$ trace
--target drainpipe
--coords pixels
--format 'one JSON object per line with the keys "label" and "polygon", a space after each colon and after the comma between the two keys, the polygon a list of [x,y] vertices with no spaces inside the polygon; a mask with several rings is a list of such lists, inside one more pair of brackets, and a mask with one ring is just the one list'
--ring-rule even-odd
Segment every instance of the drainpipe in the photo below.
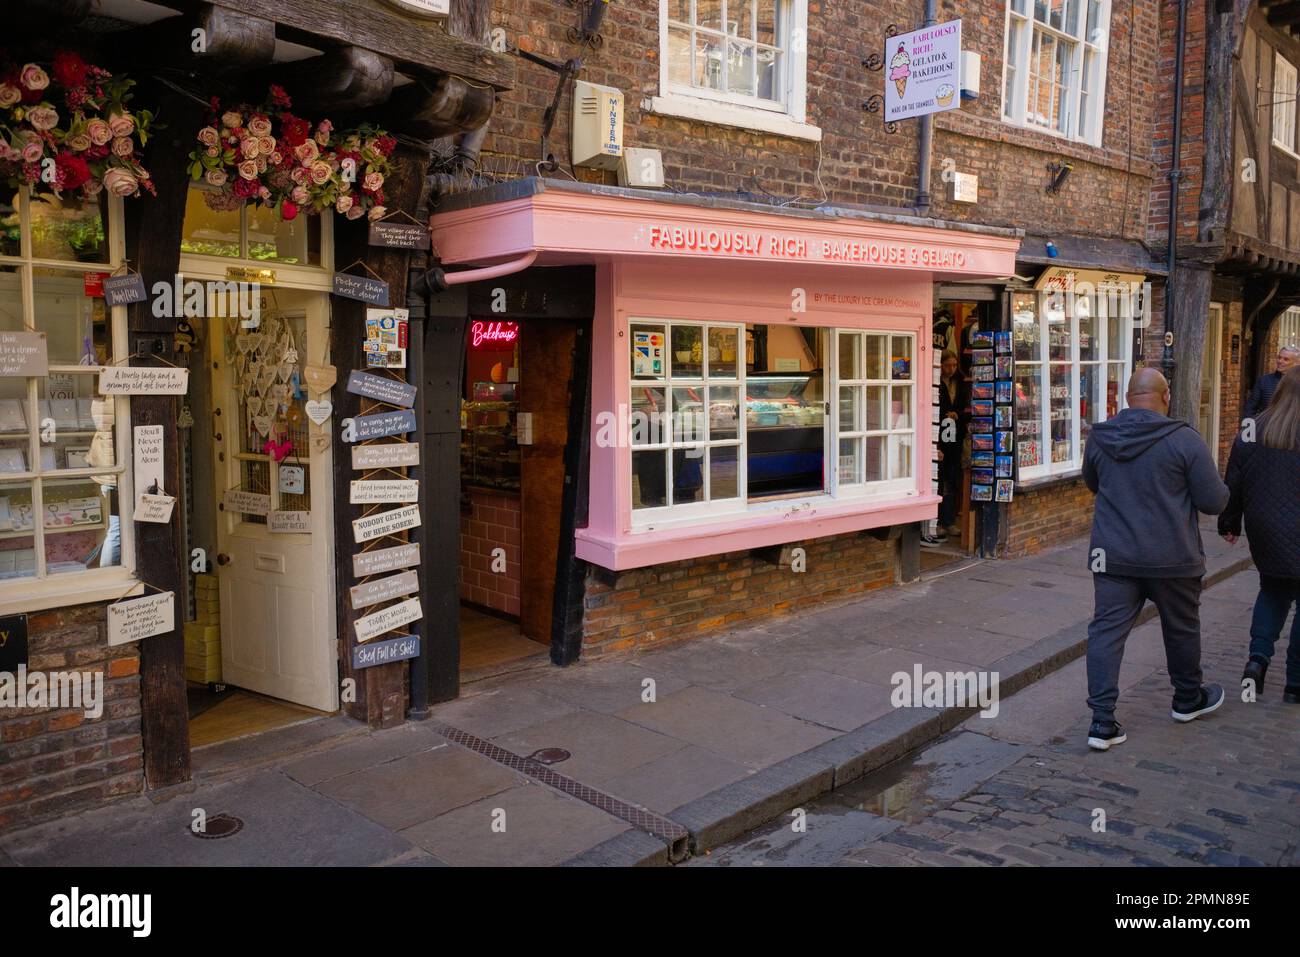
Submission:
{"label": "drainpipe", "polygon": [[1163,351],[1161,364],[1166,380],[1172,383],[1175,370],[1174,346],[1171,336],[1175,331],[1174,306],[1176,287],[1177,220],[1178,210],[1179,184],[1182,176],[1181,159],[1182,126],[1187,0],[1178,0],[1177,37],[1175,72],[1175,96],[1171,166],[1168,178],[1170,182],[1168,228],[1168,270],[1165,295],[1165,318],[1166,344]]}
{"label": "drainpipe", "polygon": [[[915,206],[918,216],[928,216],[931,204],[930,183],[932,168],[933,134],[933,115],[927,115],[920,118],[919,137],[919,160],[918,185]],[[937,21],[936,0],[925,0],[924,27],[934,26]]]}
{"label": "drainpipe", "polygon": [[519,272],[530,267],[538,256],[538,251],[534,250],[520,257],[501,264],[451,273],[447,273],[438,266],[431,271],[430,280],[431,287],[443,290],[462,284],[499,278]]}

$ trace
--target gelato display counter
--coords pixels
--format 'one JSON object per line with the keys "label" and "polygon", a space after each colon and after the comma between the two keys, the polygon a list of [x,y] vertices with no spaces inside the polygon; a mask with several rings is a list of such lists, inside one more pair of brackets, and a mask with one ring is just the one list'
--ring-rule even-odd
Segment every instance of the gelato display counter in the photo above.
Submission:
{"label": "gelato display counter", "polygon": [[747,492],[751,498],[824,489],[825,407],[822,372],[816,371],[796,373],[751,374],[747,380],[746,427],[748,444],[747,467]]}

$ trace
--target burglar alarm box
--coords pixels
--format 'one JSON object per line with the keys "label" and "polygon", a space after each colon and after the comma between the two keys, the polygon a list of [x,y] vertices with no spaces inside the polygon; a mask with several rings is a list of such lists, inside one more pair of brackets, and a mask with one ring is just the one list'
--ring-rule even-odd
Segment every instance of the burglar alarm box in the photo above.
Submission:
{"label": "burglar alarm box", "polygon": [[624,96],[620,90],[583,81],[576,81],[574,91],[574,113],[572,125],[572,155],[574,165],[601,169],[616,170],[623,153],[623,122]]}

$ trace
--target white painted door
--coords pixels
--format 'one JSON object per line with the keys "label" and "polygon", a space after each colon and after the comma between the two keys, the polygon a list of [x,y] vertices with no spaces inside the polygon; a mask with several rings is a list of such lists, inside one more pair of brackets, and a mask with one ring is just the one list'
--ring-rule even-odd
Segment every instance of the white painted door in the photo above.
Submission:
{"label": "white painted door", "polygon": [[[333,420],[317,427],[305,417],[304,398],[294,398],[291,380],[280,374],[281,367],[300,369],[326,355],[328,298],[326,293],[264,289],[260,329],[238,329],[238,319],[210,319],[209,351],[213,380],[218,555],[215,566],[219,577],[223,680],[230,684],[325,711],[338,708],[337,646],[334,623],[332,475],[329,433]],[[263,435],[257,423],[266,415],[274,422],[283,386],[288,386],[287,406],[299,413],[284,415],[290,447],[281,462],[264,445],[278,434]],[[225,508],[223,490],[238,490],[264,497],[272,515]],[[271,531],[276,512],[306,513],[302,532]],[[262,378],[264,368],[275,368],[274,377]],[[224,322],[224,336],[215,331]]]}

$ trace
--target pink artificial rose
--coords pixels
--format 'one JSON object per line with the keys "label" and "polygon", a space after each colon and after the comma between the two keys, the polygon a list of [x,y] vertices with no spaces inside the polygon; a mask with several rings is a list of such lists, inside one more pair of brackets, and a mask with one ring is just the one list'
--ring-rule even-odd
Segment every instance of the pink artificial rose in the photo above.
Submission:
{"label": "pink artificial rose", "polygon": [[68,148],[75,152],[79,152],[84,151],[90,148],[92,144],[91,139],[87,133],[83,132],[68,137],[66,141]]}
{"label": "pink artificial rose", "polygon": [[316,185],[322,185],[328,181],[334,173],[328,163],[321,161],[316,161],[311,165],[310,172],[311,181]]}
{"label": "pink artificial rose", "polygon": [[271,121],[267,118],[262,116],[255,116],[248,122],[248,131],[253,136],[259,138],[267,136],[271,133],[272,127]]}
{"label": "pink artificial rose", "polygon": [[310,195],[306,187],[300,185],[293,188],[291,192],[291,198],[294,203],[300,206],[304,205],[308,202]]}
{"label": "pink artificial rose", "polygon": [[41,158],[44,151],[44,143],[40,138],[33,135],[26,139],[22,148],[21,153],[23,161],[27,163],[37,163]]}
{"label": "pink artificial rose", "polygon": [[215,158],[220,154],[216,146],[207,147],[206,154],[207,156]]}
{"label": "pink artificial rose", "polygon": [[223,114],[221,119],[223,127],[230,129],[238,128],[242,122],[242,117],[238,112],[228,111]]}
{"label": "pink artificial rose", "polygon": [[122,157],[129,157],[134,151],[134,145],[132,140],[128,137],[118,137],[113,140],[112,149],[113,154]]}
{"label": "pink artificial rose", "polygon": [[103,187],[113,195],[123,197],[135,195],[139,189],[139,182],[135,174],[121,167],[112,167],[103,176]]}
{"label": "pink artificial rose", "polygon": [[38,106],[27,110],[26,119],[34,129],[43,131],[53,129],[58,123],[58,113],[53,109],[46,106]]}
{"label": "pink artificial rose", "polygon": [[290,180],[299,185],[303,184],[308,180],[309,173],[306,167],[295,167],[289,172]]}
{"label": "pink artificial rose", "polygon": [[269,200],[271,197],[271,193],[268,187],[262,186],[258,191],[258,196],[263,200]]}
{"label": "pink artificial rose", "polygon": [[128,114],[123,114],[115,113],[110,115],[107,122],[112,133],[116,137],[126,137],[135,131],[135,120]]}
{"label": "pink artificial rose", "polygon": [[371,192],[378,191],[382,186],[384,182],[384,177],[379,172],[370,172],[365,175],[363,182],[363,188]]}
{"label": "pink artificial rose", "polygon": [[219,132],[213,127],[209,126],[200,130],[198,134],[198,139],[205,147],[216,147],[219,142]]}
{"label": "pink artificial rose", "polygon": [[103,183],[92,176],[82,187],[84,195],[91,198],[96,197],[103,189]]}
{"label": "pink artificial rose", "polygon": [[283,161],[283,155],[278,151],[272,151],[270,158],[272,164],[278,166],[282,165]]}
{"label": "pink artificial rose", "polygon": [[49,77],[39,66],[33,63],[28,63],[22,68],[20,78],[21,85],[30,90],[43,90],[49,86]]}
{"label": "pink artificial rose", "polygon": [[259,147],[258,142],[255,138],[249,137],[242,140],[240,144],[240,151],[245,159],[250,159],[258,156]]}
{"label": "pink artificial rose", "polygon": [[359,205],[354,205],[346,212],[346,219],[353,220],[360,218],[364,215],[364,211],[362,207]]}
{"label": "pink artificial rose", "polygon": [[261,154],[269,156],[275,153],[275,148],[276,142],[274,138],[268,135],[263,135],[258,138],[258,149]]}
{"label": "pink artificial rose", "polygon": [[95,146],[101,146],[107,144],[113,137],[113,133],[108,123],[99,118],[95,118],[88,121],[86,131]]}
{"label": "pink artificial rose", "polygon": [[215,187],[222,187],[227,181],[227,174],[224,170],[218,169],[212,169],[205,172],[205,180],[211,185]]}
{"label": "pink artificial rose", "polygon": [[258,174],[257,164],[255,160],[246,160],[238,164],[238,172],[241,178],[247,180],[253,180],[257,178]]}
{"label": "pink artificial rose", "polygon": [[257,165],[259,173],[264,173],[267,171],[269,164],[266,156],[258,156],[254,161]]}
{"label": "pink artificial rose", "polygon": [[308,139],[294,149],[294,156],[302,163],[306,165],[313,163],[319,157],[319,151],[315,143]]}
{"label": "pink artificial rose", "polygon": [[335,204],[336,211],[341,214],[346,213],[351,209],[354,203],[353,197],[349,194],[345,193],[337,197]]}
{"label": "pink artificial rose", "polygon": [[386,208],[380,205],[376,205],[369,211],[368,215],[369,221],[376,221],[382,219],[387,213]]}
{"label": "pink artificial rose", "polygon": [[0,84],[0,108],[7,108],[12,106],[20,101],[22,94],[18,88],[4,84]]}

